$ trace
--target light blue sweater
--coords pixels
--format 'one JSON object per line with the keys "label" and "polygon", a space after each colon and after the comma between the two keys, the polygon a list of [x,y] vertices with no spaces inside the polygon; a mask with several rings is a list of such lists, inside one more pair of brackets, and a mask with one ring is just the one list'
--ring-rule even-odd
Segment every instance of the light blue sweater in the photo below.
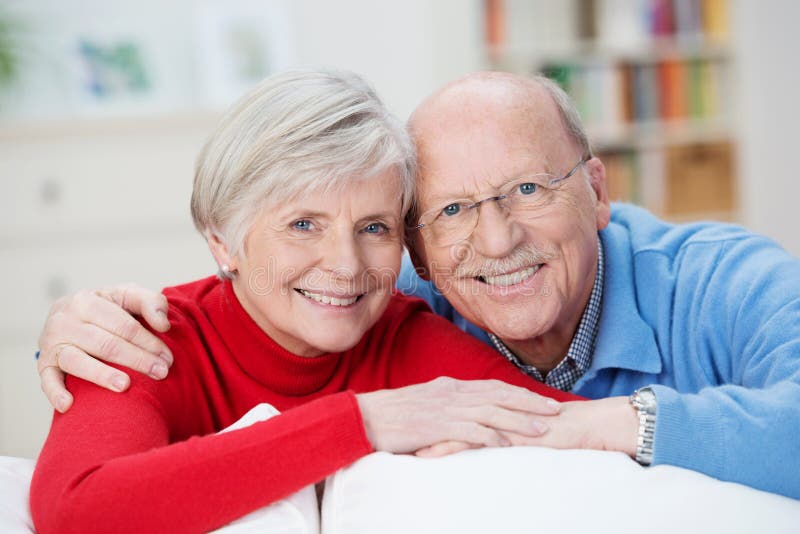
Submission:
{"label": "light blue sweater", "polygon": [[[800,499],[800,261],[768,239],[736,226],[713,223],[674,225],[663,222],[640,208],[614,203],[610,225],[600,233],[607,261],[601,316],[592,365],[571,391],[592,398],[629,394],[639,387],[653,385],[658,404],[653,464],[670,464]],[[398,288],[426,299],[434,310],[485,342],[487,334],[461,317],[431,285],[418,279],[406,257]]]}

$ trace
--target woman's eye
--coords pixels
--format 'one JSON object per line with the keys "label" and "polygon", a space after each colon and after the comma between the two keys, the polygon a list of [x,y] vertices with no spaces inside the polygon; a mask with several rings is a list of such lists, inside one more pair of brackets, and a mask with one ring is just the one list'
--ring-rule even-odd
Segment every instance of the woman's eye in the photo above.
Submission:
{"label": "woman's eye", "polygon": [[537,185],[534,183],[523,183],[518,186],[519,188],[519,192],[524,195],[529,195],[534,193],[537,189]]}
{"label": "woman's eye", "polygon": [[364,229],[365,233],[378,234],[388,232],[388,228],[385,224],[379,223],[369,223]]}
{"label": "woman's eye", "polygon": [[447,205],[444,209],[443,207],[442,213],[447,216],[452,216],[456,215],[460,212],[461,208],[461,207],[458,203],[454,203],[454,204]]}
{"label": "woman's eye", "polygon": [[292,224],[292,228],[294,229],[306,231],[306,230],[310,230],[312,226],[311,222],[309,220],[301,219],[303,220],[298,220],[293,223]]}

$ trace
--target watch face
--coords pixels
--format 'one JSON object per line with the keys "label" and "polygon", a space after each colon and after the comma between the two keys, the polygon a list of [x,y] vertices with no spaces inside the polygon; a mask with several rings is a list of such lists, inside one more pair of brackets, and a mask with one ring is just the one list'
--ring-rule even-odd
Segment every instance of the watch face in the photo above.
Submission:
{"label": "watch face", "polygon": [[638,390],[637,395],[639,401],[643,406],[648,408],[656,406],[656,399],[655,394],[651,388],[646,387]]}

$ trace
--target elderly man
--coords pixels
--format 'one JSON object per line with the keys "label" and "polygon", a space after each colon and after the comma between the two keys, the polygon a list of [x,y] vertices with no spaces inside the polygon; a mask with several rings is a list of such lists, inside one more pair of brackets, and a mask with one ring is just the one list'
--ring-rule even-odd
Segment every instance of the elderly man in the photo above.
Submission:
{"label": "elderly man", "polygon": [[[581,121],[566,95],[550,81],[497,73],[478,73],[449,84],[423,102],[408,122],[417,144],[419,167],[417,206],[409,221],[410,258],[398,283],[399,289],[425,298],[435,311],[494,347],[522,371],[554,387],[596,399],[555,415],[548,431],[534,442],[547,447],[621,449],[643,464],[671,464],[800,499],[800,481],[796,476],[800,446],[795,433],[800,426],[800,262],[769,240],[733,226],[716,224],[670,225],[633,206],[609,205],[602,162],[592,155]],[[172,357],[161,344],[115,305],[141,315],[158,330],[167,328],[162,297],[138,288],[117,288],[104,293],[78,295],[55,304],[40,341],[43,387],[56,407],[67,410],[71,399],[63,388],[63,370],[120,391],[128,387],[126,375],[87,356],[87,352],[163,378]],[[459,450],[461,443],[443,443],[433,453]],[[89,335],[84,322],[96,324]]]}

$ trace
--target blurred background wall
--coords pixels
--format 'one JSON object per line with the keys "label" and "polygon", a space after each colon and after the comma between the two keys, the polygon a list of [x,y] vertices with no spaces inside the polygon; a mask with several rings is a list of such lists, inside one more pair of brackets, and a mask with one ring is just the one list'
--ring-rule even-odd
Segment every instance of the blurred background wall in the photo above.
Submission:
{"label": "blurred background wall", "polygon": [[794,254],[800,254],[796,198],[800,198],[800,181],[794,176],[793,146],[800,112],[794,95],[800,79],[794,52],[799,40],[791,26],[800,17],[800,4],[790,0],[288,0],[148,0],[109,2],[98,0],[3,0],[0,4],[0,273],[0,455],[36,456],[49,425],[50,407],[40,393],[33,358],[38,332],[51,302],[60,294],[131,280],[153,289],[211,274],[215,269],[203,241],[192,228],[188,208],[194,157],[223,110],[241,94],[268,73],[294,66],[324,66],[353,70],[370,79],[393,112],[404,118],[423,97],[448,80],[478,69],[502,69],[527,74],[545,72],[572,93],[590,130],[595,149],[607,164],[612,198],[639,203],[671,220],[721,219],[739,222],[774,238]]}

